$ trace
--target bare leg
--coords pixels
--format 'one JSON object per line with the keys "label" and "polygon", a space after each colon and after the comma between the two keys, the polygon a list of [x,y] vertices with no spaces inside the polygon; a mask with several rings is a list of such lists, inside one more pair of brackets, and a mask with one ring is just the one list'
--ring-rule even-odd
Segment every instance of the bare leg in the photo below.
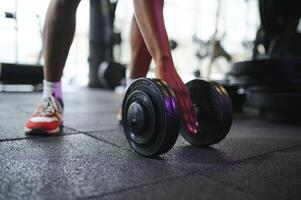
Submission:
{"label": "bare leg", "polygon": [[62,76],[63,70],[69,51],[74,36],[76,19],[75,21],[77,7],[80,1],[81,0],[52,0],[48,8],[45,22],[43,43],[44,47],[44,57],[45,61],[44,70],[44,76],[47,81],[55,82],[60,81]]}
{"label": "bare leg", "polygon": [[128,78],[135,79],[141,77],[146,77],[146,75],[149,69],[149,67],[151,60],[151,56],[146,46],[142,36],[134,15],[132,20],[131,27],[130,36],[131,54],[131,58],[130,67],[131,65],[130,77]]}
{"label": "bare leg", "polygon": [[170,49],[169,46],[168,37],[165,28],[163,14],[163,8],[164,0],[134,0],[134,4],[135,12],[136,19],[139,26],[147,47],[155,62],[156,68],[160,68],[167,65],[174,67]]}

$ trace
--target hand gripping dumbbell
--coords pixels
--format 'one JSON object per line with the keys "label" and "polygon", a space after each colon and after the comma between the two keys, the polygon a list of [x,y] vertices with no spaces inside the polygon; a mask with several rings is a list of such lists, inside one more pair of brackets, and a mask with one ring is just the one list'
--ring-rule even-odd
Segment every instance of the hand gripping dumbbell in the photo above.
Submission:
{"label": "hand gripping dumbbell", "polygon": [[199,79],[192,80],[186,84],[189,90],[194,108],[196,112],[198,121],[200,126],[199,130],[196,134],[188,132],[180,118],[180,112],[175,94],[171,88],[163,81],[159,79],[140,78],[136,80],[131,84],[126,92],[123,102],[122,109],[123,124],[124,132],[131,148],[140,155],[150,157],[154,157],[169,151],[174,145],[180,132],[181,134],[190,144],[202,147],[212,145],[217,143],[224,139],[231,127],[233,115],[231,101],[228,94],[224,88],[216,82]]}

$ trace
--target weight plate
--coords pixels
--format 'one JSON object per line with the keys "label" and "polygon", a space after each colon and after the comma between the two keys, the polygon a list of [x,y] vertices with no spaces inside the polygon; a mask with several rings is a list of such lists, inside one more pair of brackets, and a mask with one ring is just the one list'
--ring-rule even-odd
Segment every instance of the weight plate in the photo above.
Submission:
{"label": "weight plate", "polygon": [[259,60],[234,63],[229,73],[232,79],[236,79],[235,83],[236,82],[247,85],[258,84],[293,84],[297,85],[301,83],[301,59],[268,59],[264,60]]}
{"label": "weight plate", "polygon": [[14,63],[0,63],[0,82],[4,84],[25,84],[34,85],[41,84],[43,81],[43,66],[39,65],[20,64]]}
{"label": "weight plate", "polygon": [[230,103],[229,103],[224,94],[219,87],[217,87],[214,83],[199,79],[196,79],[191,81],[186,84],[190,92],[190,95],[197,112],[197,117],[200,125],[200,129],[197,134],[189,133],[184,126],[183,121],[181,124],[181,128],[180,132],[185,139],[190,143],[197,146],[208,146],[214,144],[219,141],[224,137],[225,133],[229,131],[229,126],[231,126],[232,119],[229,114],[231,109]]}
{"label": "weight plate", "polygon": [[220,97],[223,103],[222,112],[224,113],[224,117],[223,122],[224,122],[223,129],[220,133],[220,136],[215,140],[213,144],[214,144],[218,143],[224,139],[230,130],[232,124],[233,118],[233,107],[231,99],[229,94],[225,87],[224,87],[218,83],[213,81],[210,82],[214,84],[220,91],[222,95],[220,95]]}
{"label": "weight plate", "polygon": [[[226,80],[220,80],[216,82],[223,87],[227,92],[227,93],[230,97],[231,102],[232,106],[232,109],[234,113],[238,113],[242,112],[242,108],[244,103],[245,103],[246,99],[246,94],[244,93],[244,89],[239,85],[230,83]],[[243,90],[240,90],[241,89]]]}
{"label": "weight plate", "polygon": [[139,154],[144,156],[153,157],[164,153],[171,149],[175,142],[178,132],[177,126],[174,126],[174,119],[173,110],[168,92],[155,80],[142,78],[136,80],[131,84],[126,93],[124,98],[122,107],[123,119],[123,126],[126,137],[132,149]]}
{"label": "weight plate", "polygon": [[250,106],[262,109],[276,110],[289,111],[301,111],[301,88],[300,86],[298,87],[253,87],[249,88],[247,95],[247,102]]}
{"label": "weight plate", "polygon": [[177,102],[176,95],[172,89],[168,86],[166,82],[160,79],[156,79],[158,82],[160,84],[165,88],[170,98],[171,104],[173,111],[174,117],[178,119],[180,119],[180,113],[179,109],[177,105]]}
{"label": "weight plate", "polygon": [[119,63],[113,62],[102,62],[99,67],[98,70],[98,77],[99,81],[104,87],[109,89],[113,89],[117,86],[121,84],[121,80],[125,78],[126,71],[125,66]]}
{"label": "weight plate", "polygon": [[[166,82],[160,79],[155,79],[157,84],[158,84],[163,87],[167,93],[168,98],[167,103],[168,101],[167,106],[171,108],[172,109],[168,109],[169,113],[166,114],[168,114],[168,118],[170,121],[169,125],[173,126],[167,129],[171,131],[178,134],[169,134],[171,135],[169,139],[168,143],[174,144],[176,141],[177,140],[180,128],[180,113],[178,109],[177,103],[176,96],[173,90],[168,86]],[[166,152],[169,151],[168,146],[165,146],[168,148],[162,150]]]}

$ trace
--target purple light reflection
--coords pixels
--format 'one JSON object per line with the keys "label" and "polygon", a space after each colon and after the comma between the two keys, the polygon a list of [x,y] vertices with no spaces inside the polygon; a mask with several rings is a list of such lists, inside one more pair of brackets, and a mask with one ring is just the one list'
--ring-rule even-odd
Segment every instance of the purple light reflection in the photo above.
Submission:
{"label": "purple light reflection", "polygon": [[169,100],[165,95],[163,98],[164,99],[164,103],[168,113],[168,114],[172,113],[170,112],[173,108],[172,107],[172,105]]}

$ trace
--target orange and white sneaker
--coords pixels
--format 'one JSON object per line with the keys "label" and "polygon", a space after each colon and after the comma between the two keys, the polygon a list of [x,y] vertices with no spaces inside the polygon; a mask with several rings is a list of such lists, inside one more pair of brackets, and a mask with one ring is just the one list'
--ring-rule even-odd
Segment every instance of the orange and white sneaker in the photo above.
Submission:
{"label": "orange and white sneaker", "polygon": [[59,100],[52,96],[45,98],[28,121],[26,122],[25,126],[25,130],[26,134],[30,134],[35,135],[33,134],[46,135],[55,134],[59,132],[61,127],[63,123],[63,105]]}

